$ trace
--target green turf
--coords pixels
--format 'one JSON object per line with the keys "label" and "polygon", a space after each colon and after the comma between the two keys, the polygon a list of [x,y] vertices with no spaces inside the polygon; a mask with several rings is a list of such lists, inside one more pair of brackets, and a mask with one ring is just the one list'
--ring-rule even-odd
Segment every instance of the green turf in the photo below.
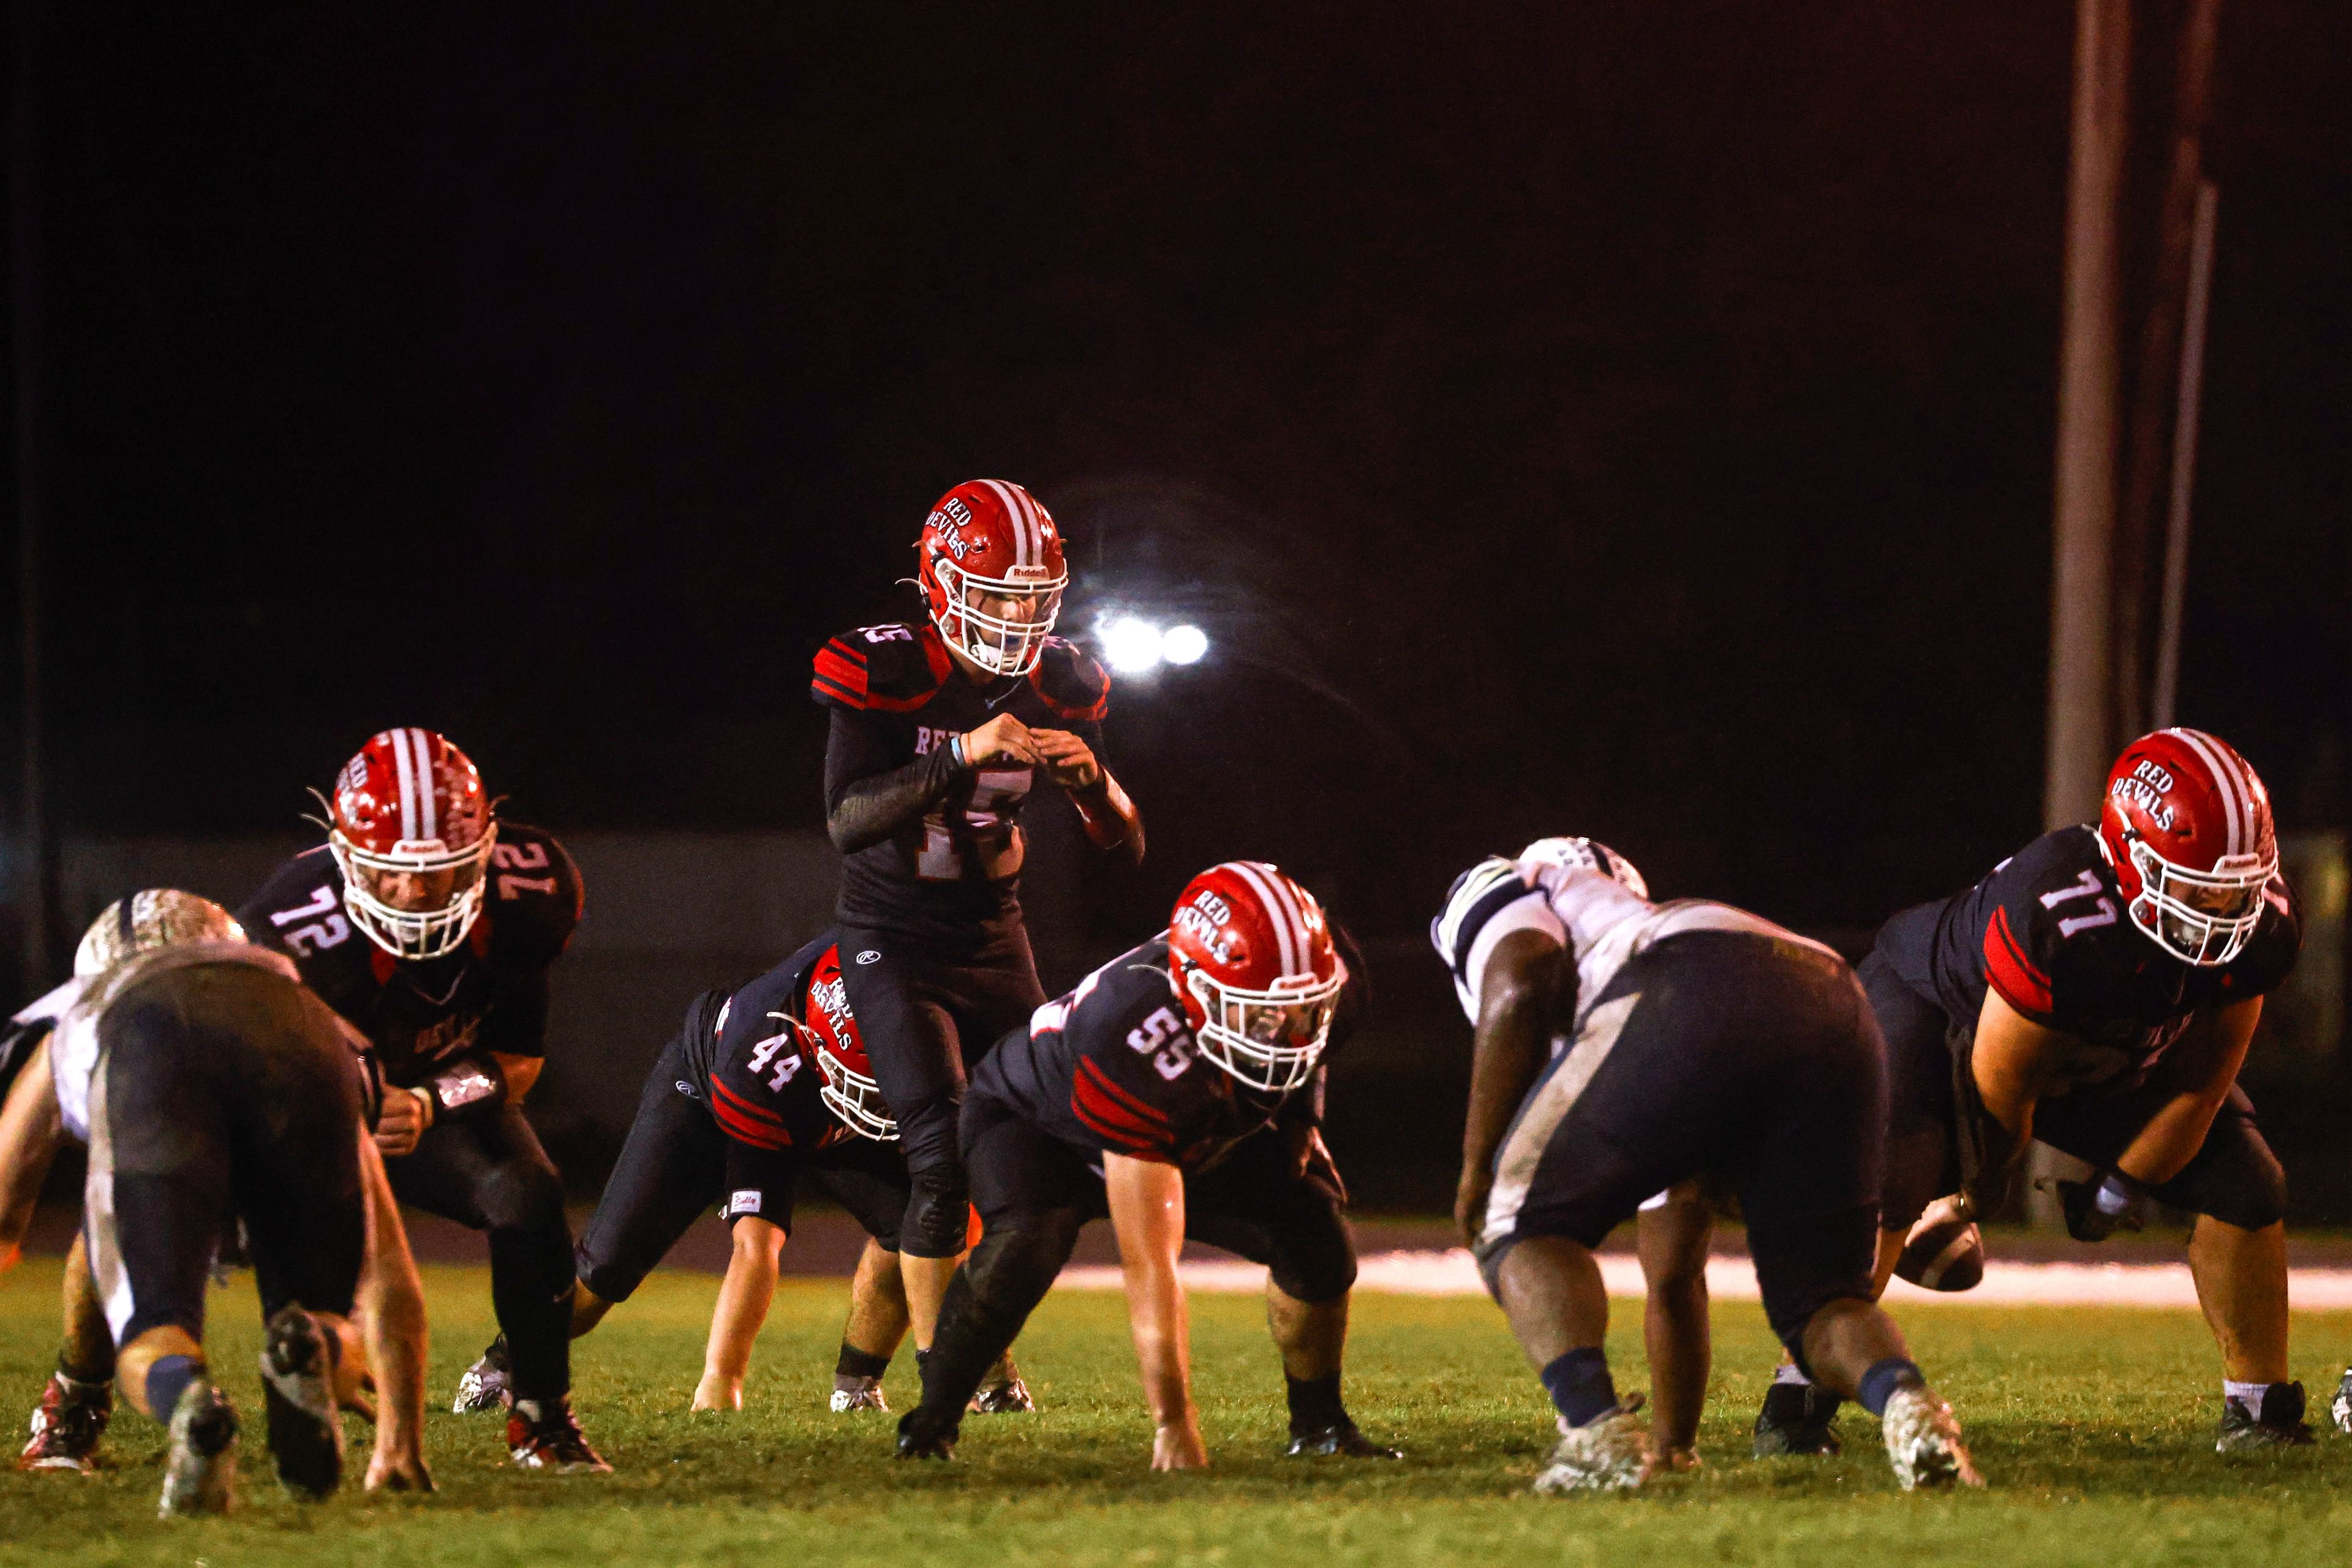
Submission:
{"label": "green turf", "polygon": [[[215,1298],[215,1353],[250,1423],[243,1510],[230,1521],[158,1524],[159,1430],[125,1410],[109,1437],[113,1468],[97,1479],[0,1472],[0,1563],[83,1564],[604,1563],[882,1564],[908,1568],[1045,1562],[1114,1565],[1499,1563],[2192,1563],[2334,1561],[2351,1517],[2352,1441],[2329,1436],[2315,1450],[2226,1458],[2212,1453],[2214,1352],[2190,1312],[1918,1309],[1907,1320],[1918,1354],[1961,1410],[1994,1491],[1959,1498],[1899,1495],[1866,1419],[1847,1412],[1848,1456],[1837,1461],[1749,1461],[1745,1430],[1774,1352],[1753,1305],[1718,1309],[1718,1382],[1703,1442],[1709,1468],[1636,1498],[1554,1501],[1524,1491],[1549,1441],[1549,1412],[1492,1307],[1480,1300],[1360,1299],[1351,1350],[1350,1404],[1366,1427],[1410,1450],[1402,1466],[1284,1460],[1279,1379],[1255,1301],[1232,1296],[1194,1299],[1194,1364],[1214,1468],[1204,1476],[1153,1477],[1143,1470],[1149,1436],[1116,1295],[1067,1293],[1048,1300],[1021,1347],[1043,1415],[971,1418],[954,1465],[896,1465],[888,1457],[888,1417],[835,1417],[822,1410],[845,1292],[839,1283],[788,1284],[761,1343],[748,1409],[728,1416],[688,1414],[714,1280],[660,1275],[580,1348],[580,1409],[618,1474],[599,1479],[529,1477],[506,1468],[496,1419],[434,1415],[429,1442],[441,1494],[296,1506],[278,1494],[258,1446],[257,1330],[247,1279]],[[57,1268],[35,1261],[0,1279],[0,1412],[14,1426],[50,1365]],[[486,1281],[478,1271],[430,1272],[438,1402],[488,1331]],[[2299,1320],[2299,1360],[2320,1399],[2352,1343],[2352,1315]],[[1635,1310],[1621,1305],[1614,1352],[1622,1386],[1642,1383]],[[889,1389],[903,1403],[912,1380],[901,1366]]]}

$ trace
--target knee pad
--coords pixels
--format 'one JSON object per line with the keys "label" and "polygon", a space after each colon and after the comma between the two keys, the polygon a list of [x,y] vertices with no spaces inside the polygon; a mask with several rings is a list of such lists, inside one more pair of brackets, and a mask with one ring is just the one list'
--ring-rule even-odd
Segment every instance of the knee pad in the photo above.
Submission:
{"label": "knee pad", "polygon": [[991,1308],[1026,1313],[1046,1294],[1073,1251],[1084,1218],[1075,1208],[1000,1215],[996,1223],[989,1226],[963,1271],[977,1300]]}
{"label": "knee pad", "polygon": [[484,1183],[476,1195],[491,1229],[530,1233],[563,1232],[567,1253],[571,1247],[561,1179],[551,1165],[543,1163],[516,1160],[500,1165]]}
{"label": "knee pad", "polygon": [[1275,1285],[1292,1299],[1311,1304],[1335,1300],[1349,1292],[1358,1275],[1358,1263],[1350,1237],[1335,1207],[1312,1209],[1277,1235],[1268,1271]]}
{"label": "knee pad", "polygon": [[951,1159],[927,1164],[910,1172],[910,1194],[899,1229],[900,1249],[908,1256],[928,1258],[953,1258],[962,1252],[968,1244],[970,1215],[969,1188],[961,1164]]}

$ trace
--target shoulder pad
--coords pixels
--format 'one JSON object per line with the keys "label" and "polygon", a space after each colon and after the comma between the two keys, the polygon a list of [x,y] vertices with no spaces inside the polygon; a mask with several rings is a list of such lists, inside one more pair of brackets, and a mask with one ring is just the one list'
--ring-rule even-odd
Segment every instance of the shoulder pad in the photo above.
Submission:
{"label": "shoulder pad", "polygon": [[1050,636],[1045,640],[1038,662],[1027,679],[1047,708],[1063,718],[1076,721],[1100,721],[1107,714],[1110,683],[1109,673],[1075,641]]}
{"label": "shoulder pad", "polygon": [[1986,984],[2022,1016],[2042,1024],[2104,1010],[2144,958],[2143,938],[2125,917],[2116,886],[2093,836],[2084,829],[2063,829],[2045,835],[1995,870],[1996,892],[1981,939]]}
{"label": "shoulder pad", "polygon": [[502,822],[488,873],[490,883],[483,907],[490,957],[502,967],[524,972],[547,967],[563,953],[579,926],[584,909],[584,885],[573,859],[552,835],[523,824]]}
{"label": "shoulder pad", "polygon": [[935,692],[952,668],[950,657],[931,626],[895,623],[859,628],[831,638],[814,657],[811,693],[817,703],[860,710],[904,711],[921,706]]}
{"label": "shoulder pad", "polygon": [[1076,1118],[1104,1142],[1106,1147],[1132,1157],[1167,1163],[1175,1163],[1175,1135],[1169,1113],[1115,1080],[1111,1072],[1092,1056],[1080,1056],[1074,1070],[1070,1108]]}
{"label": "shoulder pad", "polygon": [[1477,936],[1496,914],[1521,900],[1540,895],[1541,890],[1524,867],[1499,857],[1490,857],[1458,876],[1450,887],[1441,913],[1431,921],[1430,938],[1439,956],[1459,980],[1464,973]]}

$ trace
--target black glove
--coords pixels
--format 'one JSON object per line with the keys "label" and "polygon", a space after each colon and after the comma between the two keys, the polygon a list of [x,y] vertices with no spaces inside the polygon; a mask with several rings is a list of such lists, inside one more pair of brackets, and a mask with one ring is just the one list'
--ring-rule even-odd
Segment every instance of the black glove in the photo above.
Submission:
{"label": "black glove", "polygon": [[2120,1229],[2137,1232],[2142,1229],[2149,1195],[2146,1188],[2119,1172],[2108,1172],[2098,1181],[2061,1181],[2056,1184],[2068,1232],[2077,1241],[2101,1243]]}

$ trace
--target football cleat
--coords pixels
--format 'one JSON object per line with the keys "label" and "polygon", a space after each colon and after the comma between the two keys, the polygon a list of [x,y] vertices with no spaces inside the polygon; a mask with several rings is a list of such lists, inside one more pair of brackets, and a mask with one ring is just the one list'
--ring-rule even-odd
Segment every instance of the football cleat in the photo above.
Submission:
{"label": "football cleat", "polygon": [[475,1414],[504,1410],[511,1405],[511,1363],[505,1334],[498,1335],[474,1364],[460,1377],[451,1408],[455,1414]]}
{"label": "football cleat", "polygon": [[1961,1441],[1959,1426],[1949,1406],[1923,1384],[1897,1389],[1885,1406],[1881,1423],[1889,1461],[1903,1489],[1938,1489],[1956,1486],[1981,1487],[1985,1484]]}
{"label": "football cleat", "polygon": [[2330,1406],[2331,1415],[2338,1431],[2352,1436],[2352,1367],[2347,1367]]}
{"label": "football cleat", "polygon": [[28,1424],[30,1437],[17,1460],[20,1470],[65,1470],[89,1475],[95,1470],[95,1454],[112,1415],[111,1384],[80,1382],[58,1372],[52,1375]]}
{"label": "football cleat", "polygon": [[830,1398],[830,1411],[835,1414],[871,1411],[888,1413],[881,1378],[858,1376],[854,1374],[836,1374],[835,1384]]}
{"label": "football cleat", "polygon": [[224,1395],[210,1382],[198,1378],[185,1386],[169,1419],[169,1447],[158,1516],[163,1519],[227,1512],[235,1504],[238,1418]]}
{"label": "football cleat", "polygon": [[289,1305],[273,1316],[268,1326],[266,1347],[259,1359],[266,1405],[268,1442],[281,1485],[297,1499],[318,1500],[330,1496],[340,1487],[343,1463],[342,1437],[325,1334],[314,1317],[298,1306]]}
{"label": "football cleat", "polygon": [[564,1474],[610,1474],[612,1467],[588,1444],[566,1398],[551,1401],[516,1400],[509,1409],[507,1437],[512,1462],[520,1468]]}
{"label": "football cleat", "polygon": [[1753,1453],[1755,1458],[1834,1456],[1842,1452],[1842,1443],[1833,1425],[1841,1399],[1814,1384],[1775,1384],[1769,1387],[1753,1427]]}
{"label": "football cleat", "polygon": [[959,1434],[956,1424],[942,1420],[924,1405],[919,1405],[901,1417],[897,1436],[896,1457],[900,1459],[950,1460]]}
{"label": "football cleat", "polygon": [[1292,1434],[1286,1453],[1286,1458],[1339,1457],[1402,1459],[1402,1451],[1380,1445],[1365,1436],[1351,1419],[1343,1417],[1340,1421],[1312,1432]]}
{"label": "football cleat", "polygon": [[967,1407],[970,1412],[982,1414],[1034,1413],[1036,1405],[1009,1352],[996,1363],[973,1395]]}
{"label": "football cleat", "polygon": [[[2305,1418],[2306,1398],[2301,1383],[2270,1384],[2263,1395],[2260,1417],[2241,1399],[2226,1398],[2216,1442],[2217,1452],[2233,1452],[2277,1447],[2308,1446],[2315,1439]],[[2341,1411],[2346,1398],[2340,1386],[2335,1407]]]}
{"label": "football cleat", "polygon": [[1566,1430],[1533,1485],[1534,1491],[1545,1495],[1630,1489],[1641,1485],[1649,1458],[1648,1425],[1631,1410],[1620,1407],[1585,1425]]}

